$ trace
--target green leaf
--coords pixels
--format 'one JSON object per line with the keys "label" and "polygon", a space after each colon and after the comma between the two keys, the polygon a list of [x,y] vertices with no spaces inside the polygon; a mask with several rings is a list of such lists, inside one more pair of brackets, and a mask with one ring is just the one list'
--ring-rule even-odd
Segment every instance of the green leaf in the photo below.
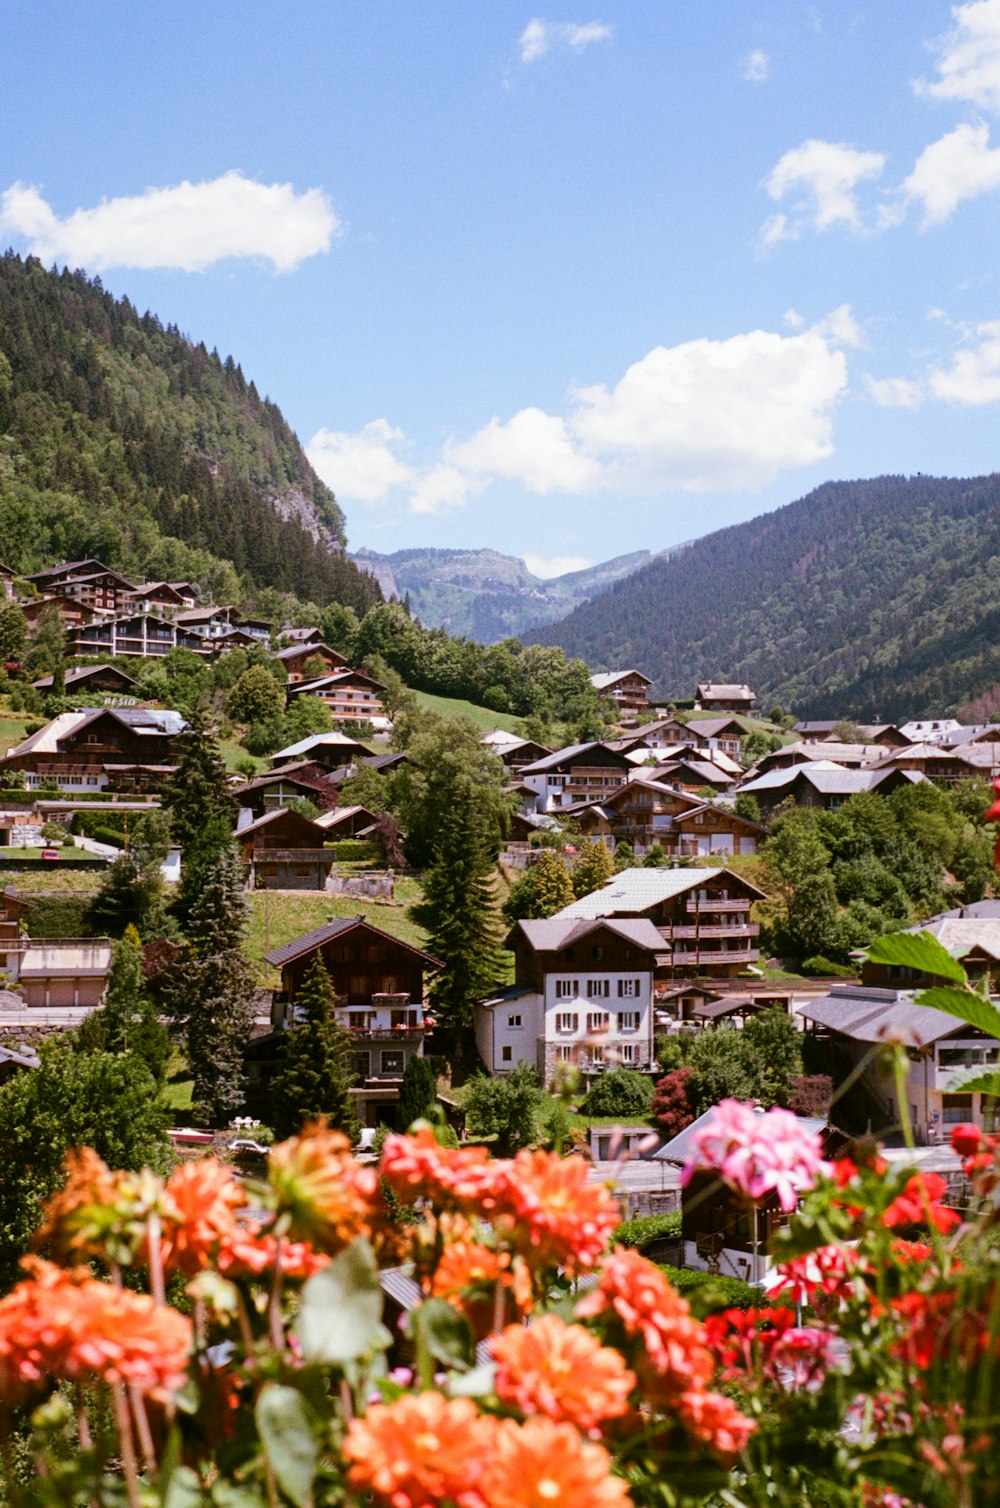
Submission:
{"label": "green leaf", "polygon": [[275,1384],[266,1384],[261,1390],[255,1409],[255,1417],[266,1454],[282,1492],[299,1508],[310,1508],[317,1461],[317,1446],[312,1427],[311,1412],[302,1396],[296,1389]]}
{"label": "green leaf", "polygon": [[905,966],[961,984],[967,983],[964,969],[931,933],[923,931],[917,934],[907,933],[892,934],[876,939],[865,951],[868,959],[876,963]]}
{"label": "green leaf", "polygon": [[181,1465],[170,1471],[161,1483],[160,1494],[163,1508],[200,1508],[206,1501],[197,1473],[190,1467]]}
{"label": "green leaf", "polygon": [[451,1378],[448,1385],[449,1397],[484,1397],[494,1393],[496,1366],[493,1362],[477,1366],[462,1374]]}
{"label": "green leaf", "polygon": [[474,1358],[474,1338],[467,1320],[454,1306],[439,1298],[429,1298],[408,1315],[408,1333],[418,1346],[422,1343],[429,1355],[444,1365],[464,1370],[472,1365]]}
{"label": "green leaf", "polygon": [[293,1328],[301,1346],[304,1361],[340,1365],[356,1360],[374,1349],[385,1349],[391,1342],[391,1335],[381,1322],[383,1299],[373,1252],[362,1237],[342,1252],[326,1267],[309,1279],[302,1291],[299,1312]]}
{"label": "green leaf", "polygon": [[986,1094],[1000,1097],[1000,1071],[992,1070],[984,1070],[980,1067],[960,1070],[949,1082],[948,1088],[951,1093],[960,1091]]}
{"label": "green leaf", "polygon": [[937,1009],[981,1030],[990,1036],[1000,1040],[1000,1011],[987,1000],[971,991],[964,991],[944,986],[937,986],[919,992],[913,996],[916,1004]]}

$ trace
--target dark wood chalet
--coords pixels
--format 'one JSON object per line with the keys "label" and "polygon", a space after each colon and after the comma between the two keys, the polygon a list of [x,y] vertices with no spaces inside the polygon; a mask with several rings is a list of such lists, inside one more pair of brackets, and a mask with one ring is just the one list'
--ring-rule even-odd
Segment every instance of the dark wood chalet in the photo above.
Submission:
{"label": "dark wood chalet", "polygon": [[23,771],[29,790],[41,785],[54,785],[66,790],[92,790],[157,792],[173,774],[179,761],[179,738],[186,725],[181,715],[173,710],[130,708],[103,708],[63,713],[7,753],[0,763],[0,771]]}
{"label": "dark wood chalet", "polygon": [[[124,696],[135,696],[138,690],[138,683],[130,676],[113,665],[96,665],[70,668],[65,673],[66,695],[71,696],[77,692],[96,693]],[[33,682],[34,688],[44,691],[51,690],[54,677],[47,675]]]}
{"label": "dark wood chalet", "polygon": [[[285,666],[288,674],[288,684],[296,684],[307,679],[346,668],[348,664],[346,657],[322,642],[311,642],[294,644],[279,651],[275,658]],[[316,670],[311,662],[320,662],[324,668],[320,671]],[[310,667],[308,673],[305,668]]]}
{"label": "dark wood chalet", "polygon": [[325,846],[328,836],[323,828],[294,810],[280,809],[269,813],[238,830],[236,836],[247,871],[247,888],[251,890],[324,890],[334,861],[333,851]]}
{"label": "dark wood chalet", "polygon": [[553,812],[586,801],[600,801],[623,784],[635,767],[625,755],[602,742],[591,742],[561,749],[521,768],[518,779],[532,791],[531,801],[535,810],[541,813]]}
{"label": "dark wood chalet", "polygon": [[424,1012],[424,974],[438,965],[431,956],[370,924],[363,915],[353,918],[336,919],[268,954],[266,961],[281,973],[282,989],[275,997],[274,1021],[278,1031],[252,1045],[248,1055],[248,1074],[259,1090],[276,1067],[281,1030],[294,1016],[295,1000],[312,961],[318,954],[327,970],[337,999],[337,1016],[354,1038],[353,1066],[357,1078],[353,1091],[363,1125],[394,1124],[401,1082],[410,1056],[422,1055],[424,1035],[430,1026]]}

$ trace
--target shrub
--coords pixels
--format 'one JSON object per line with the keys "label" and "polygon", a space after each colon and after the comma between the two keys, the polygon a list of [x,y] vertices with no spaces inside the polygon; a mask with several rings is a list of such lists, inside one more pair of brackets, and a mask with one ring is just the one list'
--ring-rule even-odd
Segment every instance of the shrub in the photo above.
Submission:
{"label": "shrub", "polygon": [[621,1246],[634,1248],[641,1252],[654,1241],[662,1239],[675,1239],[681,1236],[681,1212],[677,1210],[655,1215],[641,1216],[622,1222],[613,1233],[611,1239],[612,1246]]}
{"label": "shrub", "polygon": [[849,978],[855,977],[856,970],[837,963],[822,955],[814,955],[802,961],[801,972],[807,976],[822,977],[827,976]]}
{"label": "shrub", "polygon": [[794,1113],[805,1116],[825,1116],[829,1111],[833,1096],[833,1079],[828,1075],[820,1073],[811,1075],[797,1075],[793,1081],[792,1093],[789,1100],[789,1107]]}
{"label": "shrub", "polygon": [[695,1119],[690,1093],[691,1070],[681,1067],[665,1075],[656,1085],[651,1110],[658,1129],[669,1139],[679,1134]]}
{"label": "shrub", "polygon": [[364,862],[381,858],[381,852],[378,845],[361,839],[344,839],[330,845],[336,862],[341,863],[349,863]]}
{"label": "shrub", "polygon": [[698,1270],[661,1265],[660,1269],[675,1289],[688,1299],[693,1312],[700,1318],[728,1308],[751,1309],[761,1302],[761,1293],[759,1289],[736,1278]]}
{"label": "shrub", "polygon": [[580,1113],[590,1116],[646,1116],[649,1112],[653,1097],[653,1082],[641,1074],[625,1068],[617,1068],[603,1074],[596,1082],[579,1107]]}

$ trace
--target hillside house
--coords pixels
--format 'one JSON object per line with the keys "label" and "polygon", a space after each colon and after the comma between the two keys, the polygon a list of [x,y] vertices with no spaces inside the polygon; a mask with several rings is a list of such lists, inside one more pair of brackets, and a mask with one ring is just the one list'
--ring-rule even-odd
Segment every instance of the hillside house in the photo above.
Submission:
{"label": "hillside house", "polygon": [[116,613],[129,603],[135,591],[134,585],[119,573],[108,569],[104,569],[92,573],[66,578],[50,589],[54,595],[80,604],[96,613]]}
{"label": "hillside house", "polygon": [[590,676],[591,683],[602,700],[610,704],[614,709],[616,721],[625,722],[641,718],[649,709],[649,689],[652,679],[635,669],[621,671],[594,674]]}
{"label": "hillside house", "polygon": [[325,846],[327,834],[323,828],[293,810],[279,809],[268,813],[238,829],[236,837],[247,872],[247,889],[252,890],[324,890],[332,868],[334,857],[333,851]]}
{"label": "hillside house", "polygon": [[970,742],[957,747],[949,747],[944,744],[917,744],[886,752],[876,767],[881,771],[898,770],[918,773],[931,782],[947,784],[979,777],[993,779],[1000,773],[1000,744],[990,741]]}
{"label": "hillside house", "polygon": [[320,807],[326,799],[323,768],[314,762],[303,759],[259,776],[239,786],[236,792],[241,808],[249,810],[257,817],[287,806],[292,799],[307,800]]}
{"label": "hillside house", "polygon": [[622,870],[601,888],[557,912],[557,918],[592,919],[599,917],[644,918],[654,923],[669,951],[669,962],[658,966],[657,977],[665,981],[691,978],[728,979],[759,963],[758,925],[751,920],[751,905],[764,897],[764,892],[740,875],[723,867],[635,869]]}
{"label": "hillside house", "polygon": [[0,761],[0,772],[22,771],[28,790],[51,784],[66,790],[106,790],[110,792],[157,792],[176,769],[179,759],[179,738],[187,725],[179,712],[164,709],[102,708],[62,713],[12,749]]}
{"label": "hillside house", "polygon": [[111,943],[108,938],[70,939],[29,939],[19,953],[9,955],[9,973],[18,986],[28,1008],[69,1007],[97,1008],[101,1005],[111,961]]}
{"label": "hillside house", "polygon": [[587,1071],[622,1065],[642,1071],[653,1065],[653,975],[664,945],[657,929],[647,920],[596,919],[582,920],[564,917],[519,921],[505,940],[515,959],[515,986],[477,1004],[474,1029],[480,1054],[489,1074],[506,1074],[522,1063],[536,1068],[545,1084],[550,1083],[558,1062],[574,1062]]}
{"label": "hillside house", "polygon": [[281,973],[282,989],[275,997],[274,1023],[279,1031],[250,1046],[248,1070],[252,1085],[263,1088],[277,1065],[278,1032],[294,1018],[295,1000],[314,957],[319,956],[327,970],[337,999],[337,1017],[354,1038],[353,1067],[358,1079],[353,1089],[362,1125],[393,1124],[402,1079],[409,1057],[423,1054],[424,1035],[429,1028],[424,1010],[424,972],[438,966],[431,956],[370,924],[364,917],[336,919],[268,954],[266,961]]}
{"label": "hillside house", "polygon": [[912,991],[863,985],[833,985],[827,994],[808,998],[800,1009],[807,1031],[828,1055],[831,1073],[838,1082],[856,1073],[882,1116],[882,1125],[873,1127],[877,1131],[896,1127],[901,1107],[895,1102],[893,1089],[882,1074],[877,1046],[886,1040],[901,1041],[907,1052],[906,1104],[917,1141],[923,1143],[946,1139],[953,1124],[972,1123],[990,1131],[1000,1128],[999,1101],[991,1096],[950,1088],[955,1075],[965,1068],[1000,1068],[1000,1042],[943,1012],[914,1003]]}
{"label": "hillside house", "polygon": [[723,683],[702,683],[697,686],[696,699],[696,708],[715,714],[726,712],[737,713],[750,713],[755,706],[757,699],[751,688],[745,684]]}
{"label": "hillside house", "polygon": [[[68,698],[79,692],[121,696],[136,696],[138,689],[138,682],[113,665],[94,665],[69,668],[65,672],[65,687]],[[51,690],[54,676],[47,675],[33,682],[35,689],[45,692]]]}
{"label": "hillside house", "polygon": [[384,710],[379,694],[385,687],[362,671],[342,669],[325,676],[301,681],[289,686],[288,695],[289,703],[297,694],[315,697],[327,707],[334,721],[369,723],[383,718]]}
{"label": "hillside house", "polygon": [[0,561],[0,593],[6,600],[13,600],[15,593],[15,584],[18,578],[17,573],[10,567]]}
{"label": "hillside house", "polygon": [[[905,931],[914,934],[929,932],[965,970],[970,980],[979,987],[985,978],[990,995],[1000,991],[1000,900],[988,899],[943,912]],[[861,955],[861,981],[862,985],[894,989],[916,989],[951,982],[943,978],[927,975],[909,966],[876,963]]]}
{"label": "hillside house", "polygon": [[[668,757],[648,770],[649,777],[690,793],[699,793],[705,791],[720,793],[728,791],[734,787],[742,772],[724,768],[706,752],[703,757],[689,756]],[[725,758],[720,752],[719,758]]]}
{"label": "hillside house", "polygon": [[349,805],[330,809],[315,820],[315,824],[325,832],[327,841],[331,842],[346,839],[365,839],[372,836],[378,821],[377,815],[361,805]]}
{"label": "hillside house", "polygon": [[285,666],[288,674],[288,684],[293,685],[315,676],[316,672],[311,667],[308,676],[305,667],[312,662],[321,662],[324,668],[324,673],[330,673],[347,668],[348,662],[345,656],[320,641],[310,641],[293,644],[278,651],[274,657]]}
{"label": "hillside house", "polygon": [[574,819],[583,837],[602,839],[612,852],[620,841],[628,843],[637,857],[642,857],[657,843],[668,853],[675,851],[674,824],[679,813],[698,809],[705,804],[698,798],[639,775],[634,775],[630,780],[602,800],[569,808],[566,814]]}
{"label": "hillside house", "polygon": [[40,594],[45,595],[52,591],[55,587],[68,580],[110,570],[103,562],[94,558],[89,558],[81,560],[61,563],[30,574],[25,577],[28,582],[32,583]]}
{"label": "hillside house", "polygon": [[180,612],[193,609],[195,605],[193,594],[183,591],[180,587],[165,581],[156,581],[137,586],[125,597],[126,604],[130,611],[148,613],[156,616],[170,618]]}
{"label": "hillside house", "polygon": [[213,654],[212,646],[203,636],[185,629],[178,622],[160,617],[149,611],[116,616],[104,616],[84,623],[68,632],[67,647],[72,654],[82,656],[106,655],[110,657],[125,656],[140,658],[161,658],[175,648],[184,648],[204,658]]}
{"label": "hillside house", "polygon": [[625,755],[600,742],[591,742],[564,748],[522,767],[519,772],[519,779],[532,793],[529,802],[530,808],[540,813],[550,813],[583,801],[600,800],[626,782],[633,766]]}
{"label": "hillside house", "polygon": [[758,851],[758,846],[766,836],[766,828],[740,816],[730,808],[703,803],[675,816],[672,829],[674,844],[667,851],[683,856],[732,855],[738,856],[755,855]]}
{"label": "hillside house", "polygon": [[878,744],[860,744],[826,740],[822,741],[800,741],[786,744],[761,756],[754,766],[754,775],[762,775],[776,769],[786,769],[792,766],[817,762],[834,763],[844,768],[855,769],[873,766],[888,755],[886,748]]}
{"label": "hillside house", "polygon": [[855,794],[866,790],[884,796],[906,784],[922,781],[925,777],[921,773],[893,768],[884,769],[872,767],[850,770],[830,761],[819,760],[766,774],[746,781],[740,787],[740,792],[755,795],[762,813],[766,815],[785,800],[792,799],[796,805],[834,810]]}
{"label": "hillside house", "polygon": [[554,751],[532,740],[498,732],[484,736],[482,741],[501,761],[508,772],[508,779],[520,778],[520,772],[524,767],[550,755]]}
{"label": "hillside house", "polygon": [[34,904],[19,896],[7,887],[0,891],[0,972],[16,978],[18,960],[13,956],[22,953],[26,940],[24,934],[27,924],[28,915]]}
{"label": "hillside house", "polygon": [[366,758],[372,754],[368,746],[346,734],[333,730],[328,732],[310,735],[276,752],[268,757],[273,770],[286,769],[305,760],[313,763],[325,771],[335,770],[352,761]]}

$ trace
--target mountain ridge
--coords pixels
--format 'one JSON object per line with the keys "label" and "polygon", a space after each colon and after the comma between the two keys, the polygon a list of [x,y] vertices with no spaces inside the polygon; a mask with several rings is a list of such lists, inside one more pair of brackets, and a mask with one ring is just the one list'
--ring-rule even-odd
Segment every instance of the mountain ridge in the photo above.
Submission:
{"label": "mountain ridge", "polygon": [[852,717],[864,720],[945,713],[1000,683],[1000,473],[966,479],[917,475],[830,482],[773,512],[700,538],[674,559],[653,561],[532,637],[539,644],[556,644],[600,669],[640,668],[651,676],[658,697],[690,696],[699,680],[748,681],[762,697],[808,716]]}

